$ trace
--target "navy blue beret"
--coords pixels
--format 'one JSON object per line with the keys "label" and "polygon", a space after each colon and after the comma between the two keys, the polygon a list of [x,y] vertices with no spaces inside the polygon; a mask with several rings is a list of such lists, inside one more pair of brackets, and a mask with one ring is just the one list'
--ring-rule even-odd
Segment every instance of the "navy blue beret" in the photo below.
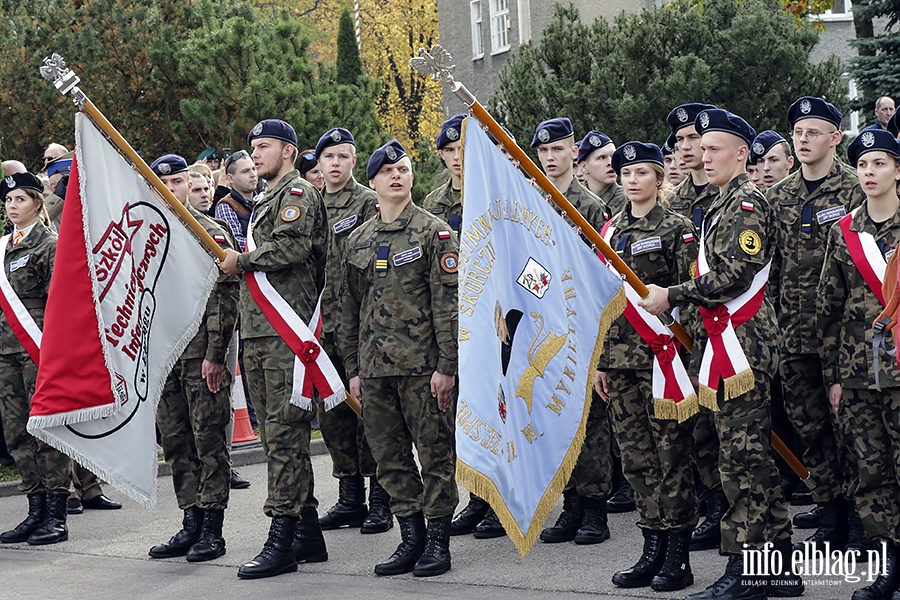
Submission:
{"label": "navy blue beret", "polygon": [[74,153],[72,150],[62,156],[48,163],[46,169],[48,177],[56,173],[65,170],[70,170]]}
{"label": "navy blue beret", "polygon": [[347,143],[355,145],[355,141],[353,136],[348,130],[338,127],[331,129],[321,136],[315,147],[314,153],[314,157],[317,161],[322,152],[328,147],[340,144]]}
{"label": "navy blue beret", "polygon": [[664,156],[672,155],[676,151],[676,147],[677,143],[676,136],[671,132],[662,146],[661,150]]}
{"label": "navy blue beret", "polygon": [[698,103],[687,103],[679,106],[672,110],[666,117],[666,121],[670,128],[671,133],[675,134],[682,128],[693,125],[698,114],[705,110],[716,108],[715,105]]}
{"label": "navy blue beret", "polygon": [[436,139],[436,148],[439,150],[449,144],[460,140],[462,129],[462,122],[468,115],[464,113],[460,113],[453,116],[443,122],[441,129]]}
{"label": "navy blue beret", "polygon": [[407,155],[402,145],[396,139],[392,139],[372,153],[366,168],[366,178],[371,181],[385,164],[394,164]]}
{"label": "navy blue beret", "polygon": [[541,144],[553,142],[574,135],[574,133],[570,120],[564,117],[547,120],[541,122],[536,129],[531,145],[533,149]]}
{"label": "navy blue beret", "polygon": [[152,171],[158,176],[163,176],[183,172],[188,170],[188,166],[185,159],[179,155],[173,154],[166,154],[156,159],[150,166]]}
{"label": "navy blue beret", "polygon": [[280,140],[291,144],[297,147],[297,136],[293,127],[284,121],[277,119],[266,119],[256,124],[251,130],[248,136],[248,144],[258,138],[271,138]]}
{"label": "navy blue beret", "polygon": [[0,199],[5,199],[8,193],[15,189],[32,189],[44,193],[44,188],[43,183],[34,175],[28,172],[23,173],[16,173],[5,177],[0,185]]}
{"label": "navy blue beret", "polygon": [[860,157],[868,152],[877,151],[881,151],[886,152],[896,157],[900,158],[900,141],[889,132],[885,130],[865,130],[851,142],[847,149],[847,153],[849,164],[855,168]]}
{"label": "navy blue beret", "polygon": [[663,167],[664,163],[662,150],[655,144],[636,141],[631,141],[618,147],[613,154],[612,159],[612,165],[617,174],[620,174],[622,168],[631,164],[646,163],[653,163]]}
{"label": "navy blue beret", "polygon": [[605,134],[598,131],[592,130],[586,134],[579,144],[579,148],[576,163],[580,163],[585,161],[593,151],[614,142]]}
{"label": "navy blue beret", "polygon": [[798,99],[788,108],[787,119],[790,126],[792,129],[795,123],[801,120],[809,118],[815,118],[827,121],[839,128],[842,120],[842,113],[833,105],[820,98],[816,97],[806,96]]}
{"label": "navy blue beret", "polygon": [[303,175],[314,169],[318,166],[318,162],[312,152],[305,152],[300,154],[295,162],[295,168]]}
{"label": "navy blue beret", "polygon": [[782,142],[786,142],[785,138],[773,130],[767,130],[758,134],[753,141],[750,147],[750,151],[748,157],[748,163],[752,165],[757,164],[758,160],[764,156],[770,151],[772,147]]}
{"label": "navy blue beret", "polygon": [[731,134],[744,140],[750,146],[756,135],[756,131],[744,119],[725,110],[715,108],[705,110],[699,113],[696,120],[695,125],[697,132],[701,135],[707,132],[718,131]]}
{"label": "navy blue beret", "polygon": [[[486,132],[490,140],[493,144],[498,146],[503,144],[499,141],[488,129]],[[511,133],[509,129],[502,125],[501,128],[515,143],[515,136]]]}

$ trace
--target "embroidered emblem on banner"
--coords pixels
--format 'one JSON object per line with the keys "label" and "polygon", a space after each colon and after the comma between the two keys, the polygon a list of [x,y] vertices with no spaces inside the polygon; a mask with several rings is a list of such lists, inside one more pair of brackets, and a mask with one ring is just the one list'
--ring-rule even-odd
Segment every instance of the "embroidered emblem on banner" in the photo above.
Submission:
{"label": "embroidered emblem on banner", "polygon": [[398,267],[410,263],[421,258],[423,255],[423,254],[420,246],[415,247],[396,254],[392,257],[393,266]]}
{"label": "embroidered emblem on banner", "polygon": [[516,282],[540,300],[543,297],[549,287],[552,277],[548,270],[530,256]]}
{"label": "embroidered emblem on banner", "polygon": [[335,234],[340,234],[353,228],[356,223],[358,219],[358,215],[352,215],[334,223],[333,230]]}

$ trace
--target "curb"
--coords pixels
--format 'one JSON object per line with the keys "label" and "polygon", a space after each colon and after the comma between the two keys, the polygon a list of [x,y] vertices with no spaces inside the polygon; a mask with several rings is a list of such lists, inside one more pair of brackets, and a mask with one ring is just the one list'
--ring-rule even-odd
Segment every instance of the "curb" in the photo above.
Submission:
{"label": "curb", "polygon": [[[234,446],[231,454],[232,466],[236,468],[266,462],[266,457],[259,441]],[[18,488],[20,481],[0,482],[0,498],[18,495],[22,493]],[[322,439],[316,439],[310,441],[310,455],[315,456],[328,453]],[[161,461],[158,464],[158,477],[171,476],[171,470],[167,462]]]}

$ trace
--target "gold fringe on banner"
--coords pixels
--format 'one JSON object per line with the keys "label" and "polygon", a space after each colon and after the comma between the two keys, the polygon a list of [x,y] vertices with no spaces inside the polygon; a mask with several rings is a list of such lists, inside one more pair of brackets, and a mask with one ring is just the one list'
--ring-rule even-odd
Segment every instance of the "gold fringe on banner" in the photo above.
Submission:
{"label": "gold fringe on banner", "polygon": [[[747,369],[722,381],[720,385],[724,385],[724,400],[727,401],[753,390],[755,386],[755,378],[752,369]],[[717,401],[717,391],[701,383],[699,392],[700,396],[700,405],[705,407],[715,412],[719,412],[720,409]]]}
{"label": "gold fringe on banner", "polygon": [[692,394],[676,404],[677,412],[677,419],[680,424],[684,422],[699,412],[699,402],[697,394]]}

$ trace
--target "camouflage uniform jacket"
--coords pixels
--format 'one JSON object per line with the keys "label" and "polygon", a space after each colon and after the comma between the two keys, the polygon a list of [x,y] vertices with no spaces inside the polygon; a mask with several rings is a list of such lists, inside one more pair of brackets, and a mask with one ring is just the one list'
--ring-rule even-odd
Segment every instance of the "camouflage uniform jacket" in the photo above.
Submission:
{"label": "camouflage uniform jacket", "polygon": [[608,211],[612,214],[617,214],[625,208],[627,200],[623,187],[617,183],[613,183],[602,193],[598,195],[599,199],[606,205]]}
{"label": "camouflage uniform jacket", "polygon": [[[213,363],[224,364],[237,320],[240,279],[236,276],[227,276],[221,271],[208,299],[205,314],[201,320],[199,330],[182,354],[180,359],[204,358]],[[227,225],[199,212],[188,205],[188,211],[219,244],[222,249],[234,249],[236,245],[233,235]]]}
{"label": "camouflage uniform jacket", "polygon": [[699,230],[711,207],[719,195],[719,189],[714,185],[708,183],[698,196],[690,175],[686,179],[676,187],[669,199],[669,209],[681,214],[691,220],[695,228]]}
{"label": "camouflage uniform jacket", "polygon": [[[688,303],[709,308],[736,298],[749,289],[755,276],[771,259],[774,249],[772,237],[773,224],[768,203],[746,174],[742,173],[731,181],[712,205],[703,225],[705,229],[705,254],[709,270],[706,274],[669,288],[669,301],[673,306]],[[776,320],[769,294],[766,293],[764,301],[756,315],[736,329],[737,338],[752,368],[767,373],[774,373],[778,365]],[[703,350],[707,341],[707,334],[702,330],[695,341],[690,372],[696,375],[699,371]]]}
{"label": "camouflage uniform jacket", "polygon": [[351,235],[346,269],[340,333],[338,340],[348,377],[422,376],[437,372],[455,376],[457,369],[457,340],[458,318],[457,290],[458,242],[446,223],[410,202],[392,223],[384,223],[378,215],[368,221]]}
{"label": "camouflage uniform jacket", "polygon": [[452,179],[428,194],[422,203],[422,207],[438,217],[448,223],[458,236],[461,228],[462,212],[463,211],[461,190],[452,190]]}
{"label": "camouflage uniform jacket", "polygon": [[[818,352],[823,364],[823,376],[826,387],[837,382],[849,389],[875,389],[873,366],[873,324],[883,307],[862,276],[852,260],[839,225],[835,223],[830,229],[824,263],[817,291],[817,325],[819,341]],[[872,233],[880,250],[887,260],[900,242],[900,211],[886,221],[878,231],[864,206],[856,214],[851,223],[851,231]],[[882,388],[900,387],[900,378],[896,358],[888,355],[881,349],[879,361],[879,377]],[[887,336],[888,347],[894,346],[897,333]]]}
{"label": "camouflage uniform jacket", "polygon": [[[13,290],[23,303],[39,328],[43,328],[44,311],[56,252],[57,236],[40,222],[37,222],[29,233],[14,247],[11,238],[7,248],[3,268]],[[13,354],[24,353],[25,349],[13,332],[4,314],[0,319],[0,354]],[[12,270],[14,262],[16,267]]]}
{"label": "camouflage uniform jacket", "polygon": [[816,290],[822,269],[828,233],[832,224],[845,214],[863,202],[865,198],[854,172],[836,159],[834,167],[822,184],[811,194],[807,191],[800,169],[773,186],[766,194],[774,216],[776,251],[774,255],[769,290],[778,317],[780,350],[787,354],[817,354],[818,342],[815,323],[816,307]]}
{"label": "camouflage uniform jacket", "polygon": [[[645,284],[653,283],[661,287],[668,287],[691,279],[691,267],[697,257],[699,241],[689,220],[681,215],[671,211],[658,204],[645,216],[630,224],[628,214],[631,207],[630,201],[614,220],[615,230],[609,241],[610,245]],[[647,370],[652,369],[653,353],[623,314],[612,324],[606,338],[605,346],[600,362],[600,369],[624,369]]]}
{"label": "camouflage uniform jacket", "polygon": [[[568,188],[563,195],[598,233],[612,215],[604,202],[585,187],[580,184],[574,176]],[[560,207],[556,205],[548,195],[546,197],[558,214],[562,215],[566,222],[575,228],[572,222]]]}
{"label": "camouflage uniform jacket", "polygon": [[[323,286],[329,232],[324,204],[318,190],[301,178],[298,171],[292,170],[281,179],[276,186],[267,190],[257,202],[251,217],[251,228],[256,246],[255,251],[242,253],[238,259],[239,269],[246,271],[263,271],[274,288],[306,323],[310,319]],[[240,307],[241,337],[245,339],[278,336],[251,296],[244,281],[241,287]]]}
{"label": "camouflage uniform jacket", "polygon": [[323,192],[323,196],[330,230],[325,288],[322,303],[323,331],[334,332],[339,319],[340,303],[340,287],[343,276],[342,270],[348,247],[348,241],[351,233],[369,219],[377,214],[377,199],[374,191],[360,184],[351,176],[344,188],[335,193]]}

